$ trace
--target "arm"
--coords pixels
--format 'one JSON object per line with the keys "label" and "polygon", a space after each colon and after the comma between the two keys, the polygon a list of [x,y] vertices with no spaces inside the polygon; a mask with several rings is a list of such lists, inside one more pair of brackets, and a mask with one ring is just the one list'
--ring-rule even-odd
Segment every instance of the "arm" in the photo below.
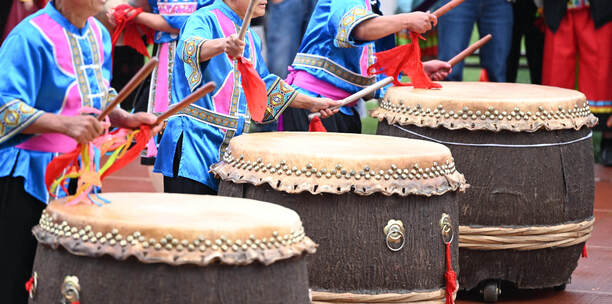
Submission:
{"label": "arm", "polygon": [[176,33],[178,34],[180,30],[173,27],[160,15],[146,12],[141,12],[143,13],[138,14],[134,20],[137,23],[141,24],[150,28],[157,31],[172,33]]}
{"label": "arm", "polygon": [[372,41],[377,40],[405,29],[419,33],[425,32],[431,29],[433,24],[434,26],[437,22],[437,18],[433,15],[429,13],[419,12],[415,12],[411,13],[405,13],[388,16],[381,16],[363,21],[354,28],[351,34],[356,40],[363,41]]}
{"label": "arm", "polygon": [[244,41],[238,40],[237,33],[230,36],[223,38],[219,38],[205,41],[200,48],[200,57],[199,55],[200,62],[205,62],[218,55],[222,53],[227,53],[231,57],[235,58],[241,56],[243,52],[245,45]]}

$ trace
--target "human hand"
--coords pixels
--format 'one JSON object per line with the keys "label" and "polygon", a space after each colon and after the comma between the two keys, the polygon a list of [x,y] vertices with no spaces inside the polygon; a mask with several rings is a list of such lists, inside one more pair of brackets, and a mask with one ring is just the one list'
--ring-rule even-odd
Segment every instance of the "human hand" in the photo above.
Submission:
{"label": "human hand", "polygon": [[610,116],[607,122],[607,127],[612,127],[612,116]]}
{"label": "human hand", "polygon": [[104,130],[102,123],[96,118],[90,115],[79,115],[75,116],[58,116],[61,120],[61,122],[63,129],[62,133],[74,139],[78,142],[82,144],[88,143],[96,138],[102,134]]}
{"label": "human hand", "polygon": [[153,136],[160,132],[163,127],[163,123],[155,125],[157,120],[157,116],[151,113],[143,112],[139,112],[127,115],[123,121],[123,127],[135,129],[138,128],[143,124],[147,125],[151,125],[151,132],[150,136]]}
{"label": "human hand", "polygon": [[430,30],[437,24],[437,17],[428,11],[426,12],[414,12],[406,14],[408,23],[406,29],[420,34]]}
{"label": "human hand", "polygon": [[326,118],[331,116],[337,113],[340,109],[331,109],[332,107],[339,106],[341,102],[326,98],[313,98],[308,109],[312,112],[319,112],[322,118]]}
{"label": "human hand", "polygon": [[239,39],[237,34],[232,34],[231,36],[227,37],[225,43],[224,48],[224,52],[228,54],[231,58],[236,58],[242,56],[244,51],[245,43],[245,42]]}
{"label": "human hand", "polygon": [[451,66],[448,62],[439,60],[431,60],[423,63],[423,67],[426,74],[433,80],[439,81],[445,79],[449,74],[452,70]]}

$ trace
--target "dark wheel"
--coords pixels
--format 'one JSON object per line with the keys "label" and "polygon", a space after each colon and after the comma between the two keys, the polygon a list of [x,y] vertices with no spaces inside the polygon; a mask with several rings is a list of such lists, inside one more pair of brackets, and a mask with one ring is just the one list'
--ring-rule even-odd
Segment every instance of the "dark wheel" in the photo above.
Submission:
{"label": "dark wheel", "polygon": [[566,284],[560,284],[562,285],[555,286],[552,288],[556,291],[564,291],[566,288]]}
{"label": "dark wheel", "polygon": [[498,297],[501,292],[501,291],[497,282],[493,281],[486,283],[482,290],[483,301],[486,303],[494,303],[498,301]]}

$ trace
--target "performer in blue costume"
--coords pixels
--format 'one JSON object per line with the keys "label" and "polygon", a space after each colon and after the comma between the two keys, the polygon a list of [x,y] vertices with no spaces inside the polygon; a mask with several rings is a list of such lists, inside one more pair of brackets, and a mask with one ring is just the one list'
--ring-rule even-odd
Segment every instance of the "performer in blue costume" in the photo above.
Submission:
{"label": "performer in blue costume", "polygon": [[[142,12],[135,17],[134,22],[141,24],[155,30],[154,39],[155,44],[153,50],[154,54],[159,60],[159,64],[154,70],[150,79],[143,83],[136,98],[135,109],[145,111],[159,115],[167,110],[171,100],[172,73],[174,66],[174,59],[180,30],[189,16],[202,7],[212,4],[215,0],[148,0],[150,12]],[[141,164],[153,165],[157,151],[155,138],[151,138],[141,160]],[[114,13],[115,7],[107,12],[107,18],[114,23],[113,11]]]}
{"label": "performer in blue costume", "polygon": [[[42,211],[49,199],[44,183],[44,173],[47,165],[56,154],[73,150],[78,142],[85,143],[99,136],[104,129],[94,116],[80,115],[82,107],[103,108],[116,94],[109,87],[111,71],[111,54],[110,35],[102,25],[92,17],[103,9],[104,0],[54,0],[43,9],[28,17],[13,29],[0,49],[0,65],[3,69],[0,75],[0,223],[0,243],[7,245],[1,250],[0,265],[0,293],[3,303],[27,303],[27,297],[24,286],[30,275],[36,247],[36,242],[31,233],[32,227],[39,221]],[[149,124],[155,122],[155,116],[147,113],[130,114],[118,108],[110,114],[111,123],[117,126],[134,128],[143,123]]]}
{"label": "performer in blue costume", "polygon": [[[206,82],[213,81],[219,84],[215,91],[169,119],[160,143],[154,171],[164,174],[164,188],[166,192],[211,194],[217,192],[218,182],[209,172],[209,167],[220,159],[232,138],[248,131],[250,123],[250,118],[241,84],[241,79],[234,58],[242,55],[250,61],[266,84],[268,96],[268,105],[264,122],[274,121],[288,106],[302,108],[311,111],[320,111],[325,118],[334,113],[326,108],[338,103],[326,98],[315,98],[300,94],[278,77],[269,73],[261,55],[261,43],[259,37],[249,28],[243,42],[237,39],[237,32],[242,25],[242,21],[250,0],[217,0],[210,6],[200,9],[188,19],[181,32],[177,48],[173,75],[172,98],[173,103],[179,101]],[[262,16],[265,12],[265,1],[261,1],[254,11],[253,17]]]}
{"label": "performer in blue costume", "polygon": [[[434,15],[423,12],[406,13],[389,16],[382,16],[378,1],[364,0],[319,0],[315,8],[298,52],[291,67],[287,81],[301,93],[316,97],[326,97],[334,99],[342,99],[385,77],[386,75],[368,76],[367,67],[375,62],[374,53],[395,47],[394,33],[404,29],[421,33],[431,29],[432,25],[438,21]],[[360,117],[353,105],[341,107],[339,114],[321,121],[329,132],[361,133]],[[289,109],[283,116],[283,129],[287,131],[307,131],[308,127],[307,113],[298,109]],[[438,60],[424,63],[425,69],[434,79],[443,79],[451,67],[446,63]],[[381,96],[380,90],[375,97]]]}

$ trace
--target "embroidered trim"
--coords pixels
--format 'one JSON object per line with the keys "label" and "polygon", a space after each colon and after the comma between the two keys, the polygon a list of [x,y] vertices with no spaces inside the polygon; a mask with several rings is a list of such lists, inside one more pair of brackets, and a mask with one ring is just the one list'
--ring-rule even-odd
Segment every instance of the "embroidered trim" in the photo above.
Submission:
{"label": "embroidered trim", "polygon": [[[73,60],[74,69],[76,73],[76,77],[81,98],[81,103],[83,106],[94,107],[93,100],[94,98],[98,98],[101,108],[103,101],[108,100],[106,89],[101,69],[99,49],[98,44],[91,29],[87,31],[83,38],[87,39],[92,56],[92,62],[89,64],[85,64],[79,42],[76,36],[64,29],[64,31],[69,43]],[[97,93],[92,93],[92,84],[90,84],[86,71],[88,69],[92,69],[96,79]]]}
{"label": "embroidered trim", "polygon": [[268,123],[272,122],[277,119],[280,114],[290,105],[297,95],[295,89],[289,85],[279,78],[277,78],[273,85],[269,89],[267,93],[268,95],[268,103],[262,123]]}
{"label": "embroidered trim", "polygon": [[366,20],[379,16],[361,7],[355,7],[346,13],[342,18],[338,27],[337,32],[335,39],[339,48],[350,48],[354,47],[350,40],[350,35],[353,29],[360,23]]}
{"label": "embroidered trim", "polygon": [[4,142],[28,126],[45,112],[36,109],[17,99],[5,103],[0,109],[0,119],[2,120],[0,126],[0,143]]}
{"label": "embroidered trim", "polygon": [[162,2],[158,2],[157,5],[159,12],[159,14],[167,16],[172,16],[189,15],[197,10],[197,2],[167,3]]}
{"label": "embroidered trim", "polygon": [[226,115],[220,113],[214,112],[209,110],[192,104],[186,107],[178,112],[177,116],[185,115],[195,119],[201,122],[220,128],[231,130],[236,130],[239,124],[239,118],[234,116]]}
{"label": "embroidered trim", "polygon": [[195,90],[195,88],[201,84],[202,80],[202,73],[199,59],[200,55],[200,50],[202,45],[206,40],[202,38],[198,37],[188,38],[184,43],[183,48],[182,60],[188,65],[191,70],[187,79],[191,91]]}
{"label": "embroidered trim", "polygon": [[588,101],[588,102],[591,112],[599,114],[610,113],[612,112],[612,100],[597,101],[589,100]]}
{"label": "embroidered trim", "polygon": [[298,53],[295,58],[292,65],[295,66],[299,66],[323,70],[336,77],[355,86],[364,87],[368,86],[376,82],[376,76],[368,77],[352,72],[331,60],[325,57],[302,53]]}
{"label": "embroidered trim", "polygon": [[[111,87],[112,88],[109,88],[107,93],[106,94],[105,102],[102,106],[101,104],[101,108],[104,108],[114,100],[118,94],[116,90],[115,89]],[[119,108],[119,105],[118,106]]]}
{"label": "embroidered trim", "polygon": [[[101,58],[100,49],[98,45],[98,41],[95,37],[93,32],[90,28],[87,33],[87,38],[91,49],[93,62],[92,63],[93,67],[92,68],[94,72],[97,81],[98,93],[104,94],[103,98],[100,98],[100,107],[102,107],[105,101],[109,100],[108,91],[106,87],[102,73],[102,65]],[[91,96],[88,98],[92,98]]]}

